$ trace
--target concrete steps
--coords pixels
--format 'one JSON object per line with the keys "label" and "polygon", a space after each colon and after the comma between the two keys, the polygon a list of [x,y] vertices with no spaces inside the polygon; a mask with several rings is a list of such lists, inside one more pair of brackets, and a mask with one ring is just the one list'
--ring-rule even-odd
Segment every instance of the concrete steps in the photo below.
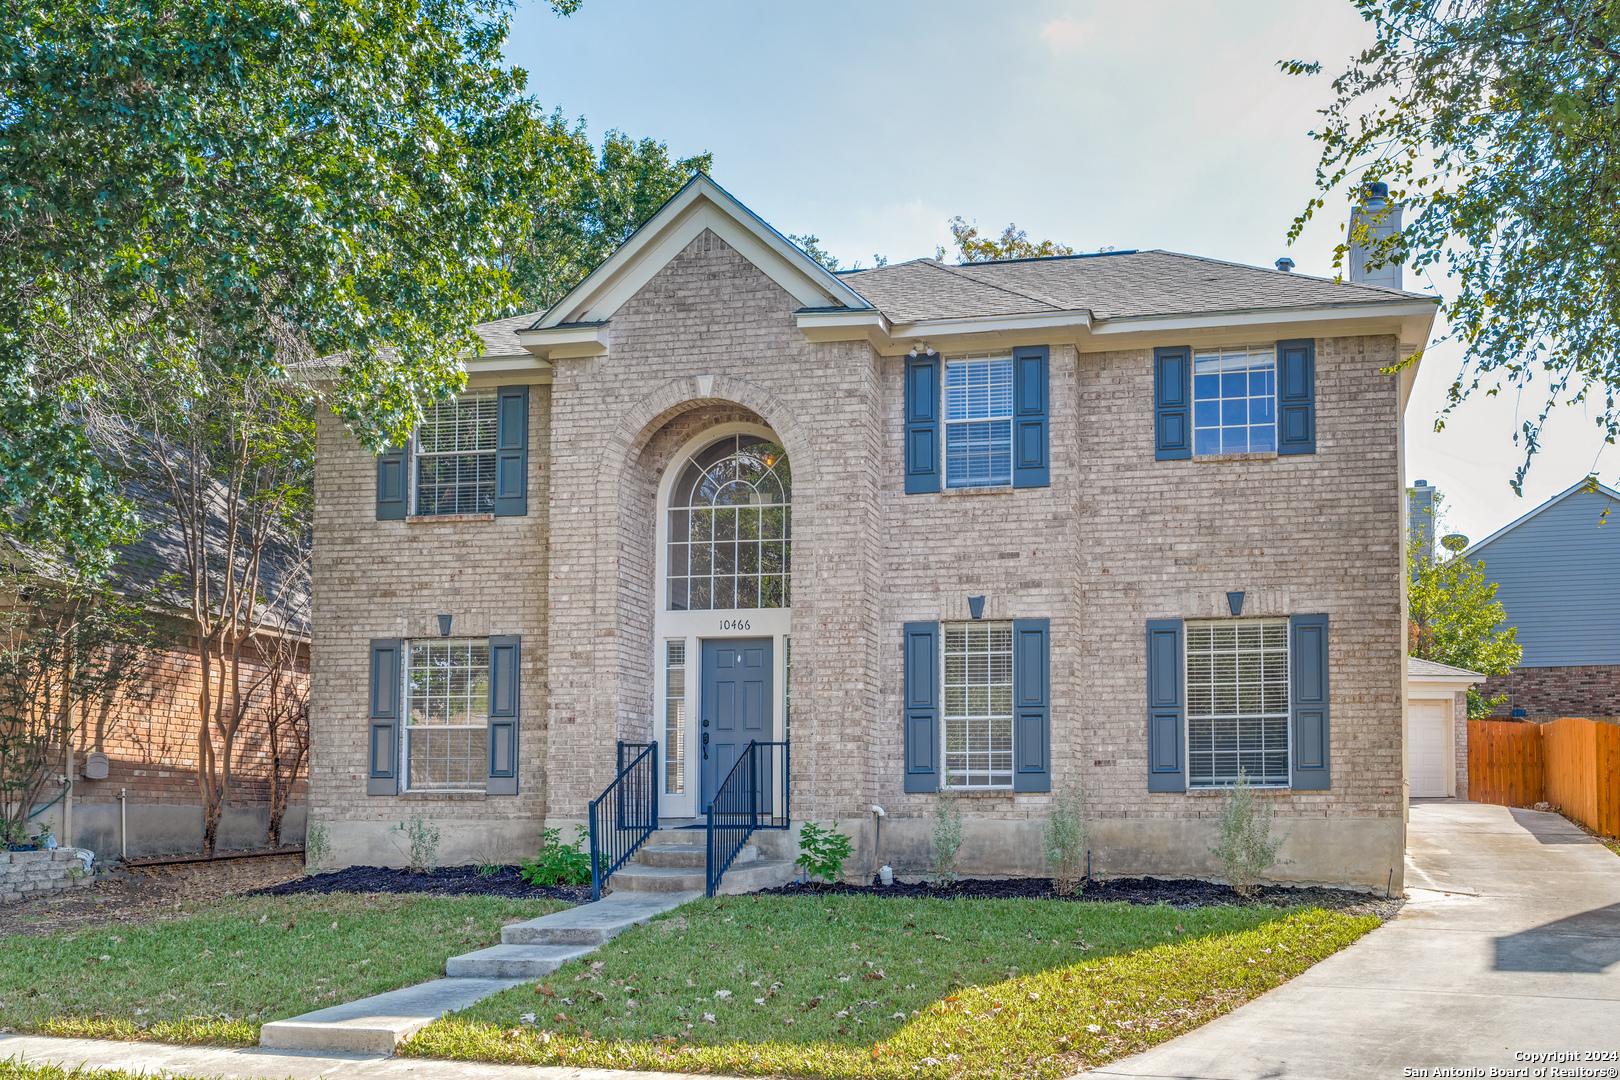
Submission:
{"label": "concrete steps", "polygon": [[[651,835],[630,861],[612,876],[609,883],[616,892],[651,894],[705,890],[706,881],[707,835],[702,829],[663,829]],[[728,895],[752,892],[785,884],[797,877],[797,866],[788,860],[765,858],[759,844],[749,842],[741,848],[722,879],[718,891]]]}

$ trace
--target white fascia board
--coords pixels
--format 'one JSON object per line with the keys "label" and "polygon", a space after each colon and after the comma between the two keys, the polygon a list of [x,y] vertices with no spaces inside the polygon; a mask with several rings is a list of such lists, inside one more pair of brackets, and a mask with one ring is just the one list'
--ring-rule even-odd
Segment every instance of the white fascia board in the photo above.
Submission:
{"label": "white fascia board", "polygon": [[1471,687],[1485,681],[1484,675],[1474,679],[1460,679],[1453,676],[1436,676],[1408,675],[1408,695],[1420,697],[1435,695],[1443,695],[1448,696],[1457,692],[1465,691]]}
{"label": "white fascia board", "polygon": [[608,328],[604,324],[555,328],[518,330],[515,335],[533,357],[541,358],[542,363],[549,360],[600,356],[608,353]]}
{"label": "white fascia board", "polygon": [[845,310],[801,312],[796,315],[797,326],[807,341],[818,342],[869,340],[880,347],[891,344],[890,325],[882,313],[875,309],[849,311]]}
{"label": "white fascia board", "polygon": [[1265,327],[1313,329],[1320,331],[1322,323],[1342,323],[1360,333],[1375,332],[1380,324],[1406,341],[1409,335],[1420,336],[1425,344],[1436,312],[1435,304],[1427,301],[1334,305],[1304,308],[1247,310],[1183,315],[1154,316],[1103,320],[1092,327],[1092,336],[1105,337],[1150,333],[1158,337],[1168,332],[1211,332],[1255,330]]}
{"label": "white fascia board", "polygon": [[[1471,546],[1461,553],[1461,558],[1472,558],[1484,548],[1507,533],[1515,529],[1566,498],[1586,489],[1588,481],[1584,478],[1574,485]],[[1620,493],[1600,483],[1596,485],[1597,492],[1620,502]]]}
{"label": "white fascia board", "polygon": [[1047,344],[1072,343],[1091,326],[1091,313],[1087,310],[922,321],[906,324],[889,324],[886,341],[873,340],[885,355],[895,355],[909,351],[916,342],[926,342],[929,347],[944,351],[976,351],[981,349],[1024,344]]}
{"label": "white fascia board", "polygon": [[605,321],[707,227],[806,307],[842,306],[854,309],[871,309],[868,302],[819,263],[810,258],[708,178],[699,175],[536,324],[538,330],[564,323]]}
{"label": "white fascia board", "polygon": [[512,384],[549,384],[552,380],[552,365],[547,361],[529,353],[508,355],[487,354],[465,361],[468,388],[479,388]]}

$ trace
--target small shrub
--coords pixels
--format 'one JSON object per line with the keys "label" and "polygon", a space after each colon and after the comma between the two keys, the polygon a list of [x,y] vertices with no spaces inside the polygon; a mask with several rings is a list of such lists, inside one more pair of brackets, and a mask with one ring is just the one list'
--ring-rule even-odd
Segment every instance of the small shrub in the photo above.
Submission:
{"label": "small shrub", "polygon": [[837,831],[838,822],[834,819],[831,828],[824,829],[808,821],[802,826],[799,836],[800,853],[794,862],[804,868],[809,878],[821,877],[832,883],[837,881],[842,871],[842,863],[853,852],[853,843],[849,836]]}
{"label": "small shrub", "polygon": [[934,873],[936,883],[953,881],[957,878],[956,863],[962,840],[962,814],[956,793],[948,788],[943,788],[938,792],[933,833]]}
{"label": "small shrub", "polygon": [[437,851],[441,838],[440,830],[433,823],[433,819],[418,814],[412,816],[409,820],[390,827],[389,832],[404,835],[408,847],[400,847],[408,856],[410,869],[414,871],[430,871],[437,868]]}
{"label": "small shrub", "polygon": [[1069,895],[1083,890],[1085,874],[1085,856],[1088,836],[1084,813],[1084,796],[1080,781],[1076,778],[1070,781],[1058,796],[1054,810],[1041,830],[1045,857],[1053,876],[1053,889],[1060,895]]}
{"label": "small shrub", "polygon": [[1210,850],[1221,863],[1225,880],[1240,896],[1249,897],[1255,890],[1255,883],[1276,860],[1277,853],[1288,837],[1272,840],[1273,807],[1268,799],[1258,798],[1247,781],[1246,772],[1240,768],[1237,782],[1222,794],[1218,827],[1219,843]]}
{"label": "small shrub", "polygon": [[322,822],[311,822],[306,825],[304,875],[316,874],[321,871],[330,855],[330,837],[328,827]]}
{"label": "small shrub", "polygon": [[591,880],[590,853],[582,848],[588,833],[582,826],[576,826],[576,837],[571,845],[561,842],[561,829],[543,828],[540,832],[540,847],[534,858],[523,861],[520,867],[520,875],[528,884],[544,886],[589,884]]}

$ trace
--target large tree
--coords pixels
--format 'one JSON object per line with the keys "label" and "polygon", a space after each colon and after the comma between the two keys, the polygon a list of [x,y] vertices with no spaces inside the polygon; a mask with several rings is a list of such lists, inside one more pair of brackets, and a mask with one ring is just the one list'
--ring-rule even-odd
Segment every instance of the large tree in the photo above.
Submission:
{"label": "large tree", "polygon": [[[1616,394],[1620,389],[1620,6],[1606,0],[1352,0],[1377,37],[1332,84],[1334,99],[1313,137],[1322,145],[1316,181],[1320,191],[1294,223],[1291,240],[1317,212],[1358,200],[1370,183],[1388,183],[1392,200],[1405,206],[1405,228],[1381,241],[1363,228],[1375,264],[1401,259],[1415,273],[1434,265],[1454,280],[1444,310],[1465,357],[1436,428],[1471,392],[1551,380],[1543,409],[1517,433],[1526,455],[1512,482],[1518,492],[1549,414],[1561,403],[1591,402],[1608,443],[1620,433]],[[1318,62],[1285,61],[1282,68],[1295,74],[1317,74]]]}

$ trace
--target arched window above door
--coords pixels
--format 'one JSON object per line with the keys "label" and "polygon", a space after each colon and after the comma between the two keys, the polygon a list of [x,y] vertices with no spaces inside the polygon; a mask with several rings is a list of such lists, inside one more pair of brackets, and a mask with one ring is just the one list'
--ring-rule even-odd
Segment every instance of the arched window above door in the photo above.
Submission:
{"label": "arched window above door", "polygon": [[791,475],[786,452],[781,445],[754,434],[729,435],[704,447],[683,464],[669,495],[667,599],[669,610],[711,610],[781,608],[791,606]]}

